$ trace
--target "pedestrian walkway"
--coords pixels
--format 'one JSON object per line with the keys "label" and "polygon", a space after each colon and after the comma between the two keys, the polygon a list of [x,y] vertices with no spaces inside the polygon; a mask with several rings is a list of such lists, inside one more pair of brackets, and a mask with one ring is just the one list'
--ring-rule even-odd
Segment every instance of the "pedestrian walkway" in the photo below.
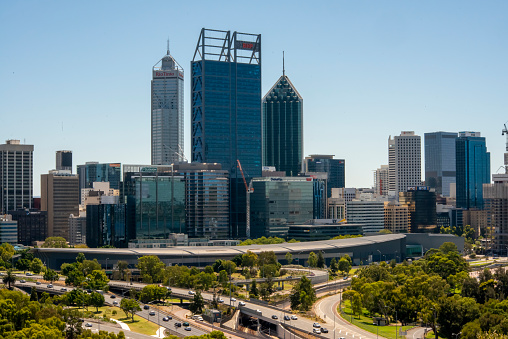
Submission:
{"label": "pedestrian walkway", "polygon": [[164,327],[160,327],[156,332],[156,334],[154,335],[152,335],[152,337],[161,338],[165,338],[165,329]]}
{"label": "pedestrian walkway", "polygon": [[122,329],[130,331],[130,327],[128,325],[121,321],[111,318],[110,319],[120,325]]}

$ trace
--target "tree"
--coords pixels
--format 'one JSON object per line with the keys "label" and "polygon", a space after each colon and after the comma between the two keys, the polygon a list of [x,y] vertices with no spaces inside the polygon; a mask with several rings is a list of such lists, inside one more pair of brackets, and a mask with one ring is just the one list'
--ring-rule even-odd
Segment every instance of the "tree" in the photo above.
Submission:
{"label": "tree", "polygon": [[227,283],[228,281],[228,276],[226,271],[225,270],[221,270],[219,273],[219,277],[218,280],[220,284],[221,284],[224,288]]}
{"label": "tree", "polygon": [[256,280],[253,280],[249,291],[249,296],[254,298],[258,298],[259,294],[259,292],[257,288],[257,284]]}
{"label": "tree", "polygon": [[317,267],[318,260],[317,256],[314,252],[310,252],[309,255],[308,259],[308,263],[310,267]]}
{"label": "tree", "polygon": [[44,248],[67,248],[69,247],[65,238],[61,237],[48,237],[42,245],[41,247]]}
{"label": "tree", "polygon": [[79,263],[83,263],[84,260],[86,260],[86,258],[84,254],[85,253],[80,253],[82,252],[78,253],[78,254],[76,258],[76,262]]}
{"label": "tree", "polygon": [[137,266],[140,270],[140,274],[142,277],[144,282],[149,283],[156,282],[162,282],[164,278],[165,269],[166,265],[156,256],[152,255],[150,256],[144,256],[139,258]]}
{"label": "tree", "polygon": [[25,259],[19,259],[16,263],[15,267],[19,270],[25,271],[29,269],[30,265],[31,264],[29,260]]}
{"label": "tree", "polygon": [[108,286],[109,280],[106,275],[102,270],[94,270],[93,272],[86,277],[86,279],[85,283],[88,288],[95,290],[107,290]]}
{"label": "tree", "polygon": [[238,267],[242,267],[243,263],[242,256],[243,255],[239,254],[235,256],[232,260],[236,265]]}
{"label": "tree", "polygon": [[196,292],[192,301],[190,305],[189,306],[189,310],[194,314],[200,314],[203,312],[204,306],[204,300],[202,296],[200,291],[196,291]]}
{"label": "tree", "polygon": [[288,265],[291,265],[293,260],[293,255],[289,252],[287,252],[285,256],[285,258],[287,262]]}
{"label": "tree", "polygon": [[139,297],[142,302],[146,303],[157,300],[159,301],[163,300],[166,296],[168,291],[166,287],[155,285],[146,285],[142,290]]}
{"label": "tree", "polygon": [[361,316],[362,306],[361,294],[354,290],[347,290],[343,292],[342,297],[343,300],[349,300],[350,302],[351,307],[353,315],[356,315]]}
{"label": "tree", "polygon": [[90,295],[90,304],[95,307],[96,307],[96,312],[98,312],[98,308],[103,306],[105,301],[105,300],[104,296],[100,293],[96,292],[92,292]]}
{"label": "tree", "polygon": [[232,274],[235,273],[237,265],[232,261],[228,260],[225,261],[223,261],[223,266],[224,270],[229,274],[230,278]]}
{"label": "tree", "polygon": [[125,277],[129,270],[128,269],[128,263],[127,261],[119,260],[117,263],[117,269],[120,275],[120,279],[122,280],[126,280]]}
{"label": "tree", "polygon": [[58,280],[59,276],[58,275],[55,271],[51,269],[47,269],[43,276],[43,279],[52,283],[54,281]]}
{"label": "tree", "polygon": [[339,266],[335,257],[334,256],[331,260],[330,265],[330,270],[332,274],[332,275],[336,276],[338,271],[339,271]]}
{"label": "tree", "polygon": [[324,268],[325,264],[325,261],[324,256],[322,251],[319,251],[318,254],[317,263],[317,267],[320,268]]}
{"label": "tree", "polygon": [[85,276],[87,276],[96,270],[101,270],[102,266],[98,263],[97,259],[89,260],[85,260],[80,264],[79,264],[78,268],[82,273]]}
{"label": "tree", "polygon": [[130,313],[132,320],[133,322],[134,320],[134,316],[136,312],[141,311],[141,309],[138,302],[134,299],[123,298],[120,303],[120,307],[125,313],[127,318],[128,317]]}
{"label": "tree", "polygon": [[291,292],[290,299],[291,309],[298,310],[307,311],[312,305],[316,300],[315,290],[314,289],[311,282],[307,277],[303,276],[299,282],[294,286]]}
{"label": "tree", "polygon": [[255,266],[257,261],[258,261],[258,256],[254,253],[250,251],[248,251],[242,255],[242,264],[244,267],[248,267],[251,268]]}
{"label": "tree", "polygon": [[44,265],[40,259],[38,258],[34,258],[31,263],[30,265],[30,269],[33,273],[38,274],[44,270]]}
{"label": "tree", "polygon": [[349,272],[351,268],[351,264],[349,260],[346,259],[348,258],[342,257],[341,258],[338,263],[338,269],[345,275],[347,275]]}
{"label": "tree", "polygon": [[275,251],[263,251],[259,253],[257,262],[257,266],[260,267],[271,264],[273,265],[277,265],[278,263],[276,256],[274,252]]}
{"label": "tree", "polygon": [[30,301],[38,301],[38,297],[37,293],[36,288],[35,286],[32,286],[30,296]]}
{"label": "tree", "polygon": [[63,319],[66,325],[65,329],[66,339],[72,339],[77,338],[83,331],[81,315],[77,310],[72,310],[68,309],[63,311]]}

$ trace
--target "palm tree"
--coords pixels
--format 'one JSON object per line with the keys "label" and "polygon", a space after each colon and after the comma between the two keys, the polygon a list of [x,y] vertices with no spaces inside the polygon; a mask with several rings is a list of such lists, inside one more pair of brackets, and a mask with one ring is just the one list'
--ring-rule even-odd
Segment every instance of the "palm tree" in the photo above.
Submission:
{"label": "palm tree", "polygon": [[4,284],[8,284],[8,288],[11,289],[11,283],[14,283],[16,280],[16,276],[12,273],[12,269],[8,269],[6,275],[2,278]]}

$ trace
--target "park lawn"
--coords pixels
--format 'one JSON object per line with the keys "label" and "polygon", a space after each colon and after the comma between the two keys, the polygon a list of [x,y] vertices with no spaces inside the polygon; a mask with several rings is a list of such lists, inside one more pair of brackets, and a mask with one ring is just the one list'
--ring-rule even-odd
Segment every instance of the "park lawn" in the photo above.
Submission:
{"label": "park lawn", "polygon": [[[134,317],[134,321],[133,323],[129,315],[128,319],[120,308],[116,307],[100,307],[99,311],[102,316],[104,314],[110,318],[116,319],[125,323],[130,327],[131,331],[142,334],[149,335],[155,335],[158,328],[157,324],[151,322],[147,320],[136,315]],[[113,310],[117,311],[116,315],[111,314]],[[97,317],[98,314],[94,312]]]}
{"label": "park lawn", "polygon": [[[389,339],[402,338],[398,333],[401,326],[389,325],[383,326],[379,326],[373,325],[372,321],[372,317],[368,317],[361,314],[360,319],[356,316],[353,317],[352,324],[362,329],[374,334],[378,334],[381,336]],[[343,302],[343,306],[342,313],[339,308],[338,310],[344,320],[351,322],[351,310],[349,306],[349,301]],[[415,326],[403,326],[401,330],[406,331],[414,327]]]}

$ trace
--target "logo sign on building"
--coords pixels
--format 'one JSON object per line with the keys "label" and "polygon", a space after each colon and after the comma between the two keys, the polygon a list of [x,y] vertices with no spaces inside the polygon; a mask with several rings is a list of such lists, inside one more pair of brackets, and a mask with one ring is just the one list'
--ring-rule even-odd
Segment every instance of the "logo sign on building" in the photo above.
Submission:
{"label": "logo sign on building", "polygon": [[251,42],[236,40],[235,43],[235,49],[249,50],[256,51],[256,52],[259,51],[259,44],[255,43],[256,42]]}
{"label": "logo sign on building", "polygon": [[142,167],[141,170],[141,172],[146,173],[150,173],[157,172],[157,168],[153,167]]}
{"label": "logo sign on building", "polygon": [[166,71],[156,70],[154,71],[153,72],[153,78],[175,78],[177,77],[183,79],[183,73],[178,71]]}

